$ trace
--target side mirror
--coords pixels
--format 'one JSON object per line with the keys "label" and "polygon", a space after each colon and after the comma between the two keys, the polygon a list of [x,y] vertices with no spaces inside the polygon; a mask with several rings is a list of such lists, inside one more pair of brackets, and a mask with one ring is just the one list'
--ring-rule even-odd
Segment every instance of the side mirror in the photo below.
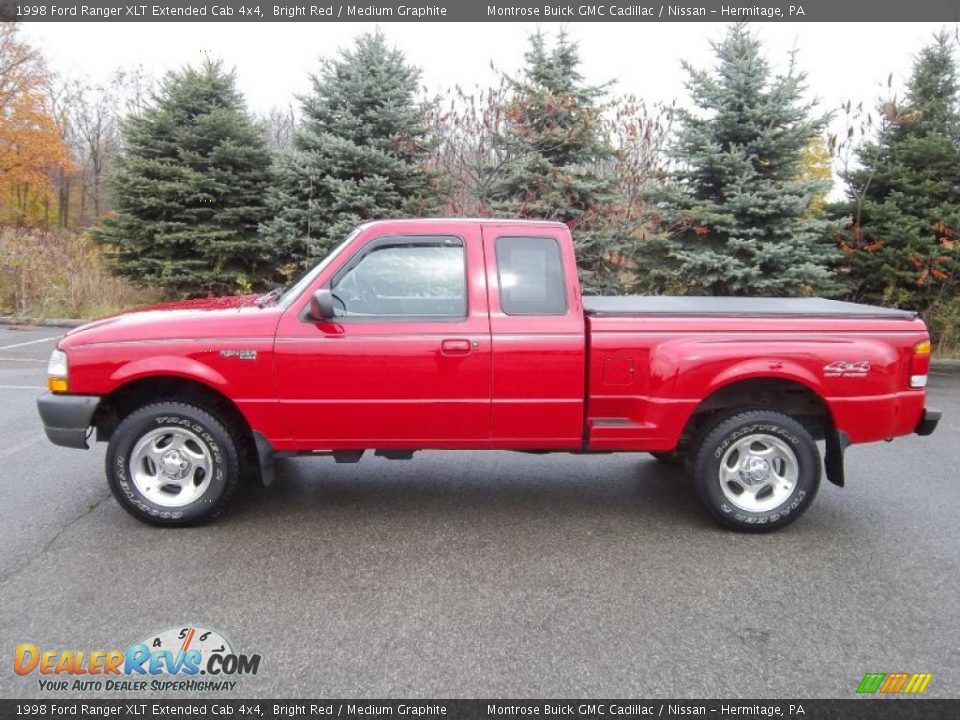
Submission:
{"label": "side mirror", "polygon": [[310,299],[309,308],[309,316],[311,320],[320,321],[327,321],[331,320],[335,317],[335,313],[333,297],[330,291],[326,289],[321,289],[314,292]]}

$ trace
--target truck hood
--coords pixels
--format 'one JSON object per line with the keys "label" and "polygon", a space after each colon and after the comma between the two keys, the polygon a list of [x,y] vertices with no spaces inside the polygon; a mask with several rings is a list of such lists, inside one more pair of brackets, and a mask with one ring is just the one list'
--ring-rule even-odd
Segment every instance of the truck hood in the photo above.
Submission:
{"label": "truck hood", "polygon": [[166,302],[134,308],[123,314],[153,311],[198,310],[220,310],[254,306],[259,296],[254,294],[246,295],[218,296]]}
{"label": "truck hood", "polygon": [[61,348],[116,342],[153,341],[180,339],[207,339],[237,337],[272,337],[282,309],[272,305],[264,308],[256,307],[257,294],[204,298],[164,303],[134,308],[126,312],[93,321],[69,331],[59,344]]}

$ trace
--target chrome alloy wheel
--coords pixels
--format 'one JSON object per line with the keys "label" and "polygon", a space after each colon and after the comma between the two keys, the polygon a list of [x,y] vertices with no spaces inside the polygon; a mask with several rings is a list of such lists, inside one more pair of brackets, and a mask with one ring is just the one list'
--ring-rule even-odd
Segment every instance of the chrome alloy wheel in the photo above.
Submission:
{"label": "chrome alloy wheel", "polygon": [[796,486],[799,470],[799,464],[795,453],[783,440],[767,434],[753,434],[738,440],[727,449],[719,465],[718,477],[724,497],[736,507],[747,512],[761,513],[775,509],[788,499]]}
{"label": "chrome alloy wheel", "polygon": [[135,486],[144,497],[156,505],[167,507],[181,507],[190,504],[202,496],[209,486],[213,471],[213,463],[210,450],[200,437],[190,430],[179,427],[160,427],[147,433],[135,444],[130,457],[130,473]]}

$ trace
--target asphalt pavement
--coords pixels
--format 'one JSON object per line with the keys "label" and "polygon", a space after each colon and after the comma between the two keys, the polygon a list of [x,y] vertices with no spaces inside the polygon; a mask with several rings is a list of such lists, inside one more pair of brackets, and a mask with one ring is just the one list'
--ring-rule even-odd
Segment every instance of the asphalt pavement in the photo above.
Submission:
{"label": "asphalt pavement", "polygon": [[0,525],[0,697],[96,697],[90,694],[41,691],[35,674],[23,678],[12,672],[14,645],[31,641],[46,650],[121,649],[158,630],[190,624],[220,630],[240,652],[263,656],[258,675],[241,677],[235,695],[245,697],[851,697],[865,672],[933,672],[929,697],[960,697],[960,374],[933,373],[928,403],[945,411],[937,434],[849,449],[846,489],[824,482],[814,505],[794,526],[773,535],[740,535],[720,529],[702,512],[682,471],[660,465],[647,455],[536,456],[508,453],[425,452],[408,462],[366,457],[358,465],[337,465],[327,458],[282,460],[274,488],[245,487],[221,519],[206,527],[172,531],[145,526],[128,516],[109,495],[103,472],[104,445],[82,452],[55,447],[43,435],[34,400],[43,390],[47,359],[59,329],[0,327],[0,479],[4,492]]}

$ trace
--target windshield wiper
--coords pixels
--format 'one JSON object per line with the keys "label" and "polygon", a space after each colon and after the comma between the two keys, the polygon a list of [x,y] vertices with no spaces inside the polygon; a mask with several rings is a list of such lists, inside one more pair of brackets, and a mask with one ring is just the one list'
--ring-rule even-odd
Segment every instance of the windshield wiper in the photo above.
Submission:
{"label": "windshield wiper", "polygon": [[256,304],[258,308],[262,308],[271,303],[276,301],[285,291],[285,286],[278,286],[257,299]]}

